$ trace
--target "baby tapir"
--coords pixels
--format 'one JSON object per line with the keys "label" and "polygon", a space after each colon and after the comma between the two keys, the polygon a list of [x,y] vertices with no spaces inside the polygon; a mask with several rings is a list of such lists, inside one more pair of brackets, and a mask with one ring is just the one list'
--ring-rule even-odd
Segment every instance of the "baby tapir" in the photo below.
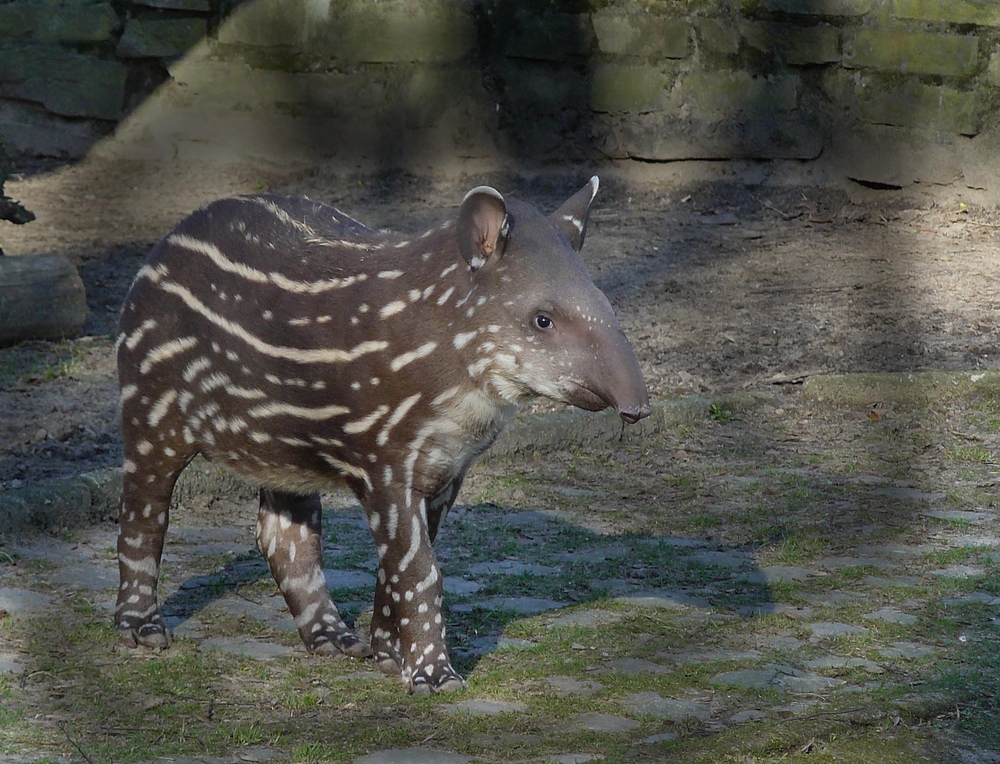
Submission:
{"label": "baby tapir", "polygon": [[[593,411],[612,406],[626,423],[634,423],[651,412],[642,372],[605,296],[595,287],[579,257],[599,180],[595,177],[549,217],[486,186],[471,189],[454,218],[412,237],[371,229],[331,207],[303,198],[256,195],[216,201],[186,218],[152,250],[125,299],[117,345],[125,460],[118,543],[120,574],[116,624],[125,644],[165,647],[169,639],[157,605],[156,587],[172,489],[181,471],[198,453],[262,485],[256,537],[309,652],[375,658],[381,670],[400,676],[410,692],[449,691],[465,685],[450,663],[442,614],[443,584],[431,543],[472,462],[489,447],[520,405],[538,395]],[[346,626],[327,591],[321,563],[321,510],[319,493],[338,481],[347,483],[364,507],[379,559],[370,646]]]}

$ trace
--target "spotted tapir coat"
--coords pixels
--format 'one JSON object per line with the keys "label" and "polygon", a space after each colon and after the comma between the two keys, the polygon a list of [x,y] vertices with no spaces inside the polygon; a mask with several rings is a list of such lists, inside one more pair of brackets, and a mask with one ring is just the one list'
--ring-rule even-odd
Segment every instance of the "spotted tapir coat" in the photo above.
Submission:
{"label": "spotted tapir coat", "polygon": [[[179,473],[200,454],[262,485],[256,537],[309,652],[373,656],[383,670],[399,675],[410,692],[446,691],[464,686],[449,660],[442,612],[443,584],[431,543],[472,462],[488,448],[522,403],[539,395],[594,411],[611,406],[630,424],[650,413],[643,375],[605,297],[593,284],[579,258],[597,177],[549,217],[486,186],[470,190],[456,216],[413,237],[368,228],[332,207],[302,198],[256,195],[216,201],[186,218],[152,250],[125,300],[117,344],[125,459],[118,548],[121,579],[115,621],[125,644],[161,647],[169,642],[155,595],[172,490]],[[379,558],[370,646],[344,624],[326,588],[321,562],[321,509],[318,494],[338,481],[347,483],[364,506]]]}

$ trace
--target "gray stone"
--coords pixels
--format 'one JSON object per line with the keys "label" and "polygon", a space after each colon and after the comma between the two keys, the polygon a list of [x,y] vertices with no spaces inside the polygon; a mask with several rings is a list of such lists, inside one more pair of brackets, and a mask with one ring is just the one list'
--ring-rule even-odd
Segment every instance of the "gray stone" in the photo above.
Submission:
{"label": "gray stone", "polygon": [[862,567],[873,567],[881,569],[893,567],[893,563],[883,558],[875,557],[866,557],[845,556],[841,557],[829,557],[821,559],[816,563],[818,567],[825,569],[836,570],[845,568]]}
{"label": "gray stone", "polygon": [[688,559],[707,565],[725,568],[739,568],[750,564],[752,560],[749,556],[742,552],[734,551],[703,550],[692,553]]}
{"label": "gray stone", "polygon": [[263,747],[257,747],[239,750],[235,755],[238,762],[271,762],[282,761],[288,758],[286,754],[275,749]]}
{"label": "gray stone", "polygon": [[512,702],[482,699],[470,699],[442,707],[447,713],[462,713],[474,716],[493,716],[508,713],[516,713],[525,711],[527,707],[524,703],[516,701]]}
{"label": "gray stone", "polygon": [[752,583],[764,584],[787,583],[805,580],[811,576],[826,575],[821,572],[797,566],[776,566],[766,566],[741,576],[742,579]]}
{"label": "gray stone", "polygon": [[647,674],[665,675],[673,672],[672,668],[645,659],[635,658],[622,658],[611,661],[608,665],[611,672],[623,676],[631,676]]}
{"label": "gray stone", "polygon": [[94,590],[99,590],[119,586],[119,575],[117,567],[102,566],[95,564],[82,563],[73,565],[61,566],[50,577],[50,581],[72,588]]}
{"label": "gray stone", "polygon": [[463,764],[472,761],[471,757],[443,750],[410,748],[408,749],[392,749],[381,751],[353,759],[355,764]]}
{"label": "gray stone", "polygon": [[983,533],[978,534],[949,534],[945,537],[950,547],[964,547],[973,548],[992,549],[1000,546],[1000,537],[991,534]]}
{"label": "gray stone", "polygon": [[619,612],[593,609],[579,611],[559,616],[553,619],[549,628],[564,628],[571,627],[592,628],[618,622],[626,615]]}
{"label": "gray stone", "polygon": [[801,649],[806,643],[792,636],[775,635],[766,637],[762,640],[762,644],[767,647],[777,650],[787,652],[793,652]]}
{"label": "gray stone", "polygon": [[825,656],[812,659],[803,662],[803,665],[810,669],[819,670],[831,670],[840,669],[861,668],[869,673],[876,674],[880,674],[884,672],[884,668],[875,662],[865,659],[852,657],[832,656]]}
{"label": "gray stone", "polygon": [[196,641],[204,639],[206,635],[205,632],[206,627],[204,623],[197,619],[192,618],[168,617],[164,617],[164,622],[172,637],[178,639],[188,639]]}
{"label": "gray stone", "polygon": [[50,604],[52,599],[48,594],[17,588],[0,588],[0,613],[4,612],[15,615],[42,610]]}
{"label": "gray stone", "polygon": [[755,709],[749,709],[732,714],[727,720],[727,724],[736,725],[763,720],[767,718],[767,714],[763,711]]}
{"label": "gray stone", "polygon": [[370,587],[374,585],[375,581],[375,577],[370,573],[358,571],[323,570],[327,585],[331,590],[342,589],[352,589]]}
{"label": "gray stone", "polygon": [[681,609],[690,607],[702,609],[710,609],[708,600],[690,595],[682,592],[667,590],[651,590],[645,592],[641,592],[631,595],[617,597],[613,599],[614,603],[631,607],[643,607],[661,609]]}
{"label": "gray stone", "polygon": [[459,577],[452,577],[446,576],[444,579],[444,587],[446,594],[457,596],[467,596],[475,594],[483,588],[482,584],[478,582]]}
{"label": "gray stone", "polygon": [[756,669],[747,669],[725,672],[710,678],[709,683],[718,686],[736,686],[754,689],[779,688],[794,692],[813,693],[824,691],[843,684],[842,680],[807,673],[789,666],[779,665]]}
{"label": "gray stone", "polygon": [[565,754],[561,754],[545,757],[546,764],[586,764],[589,762],[604,760],[604,756],[599,754],[579,753],[569,753]]}
{"label": "gray stone", "polygon": [[940,500],[945,497],[943,493],[922,491],[918,489],[900,486],[883,486],[872,489],[871,493],[875,495],[881,495],[896,499],[925,501],[934,502]]}
{"label": "gray stone", "polygon": [[679,737],[678,733],[672,732],[664,732],[651,735],[641,740],[639,744],[650,745],[654,745],[660,743],[673,741]]}
{"label": "gray stone", "polygon": [[528,563],[512,559],[507,560],[483,562],[469,566],[468,573],[475,576],[486,575],[517,575],[554,576],[560,572],[558,568],[532,563]]}
{"label": "gray stone", "polygon": [[782,615],[795,620],[807,619],[812,617],[813,610],[809,607],[791,605],[784,603],[765,602],[741,607],[737,609],[737,613],[744,616]]}
{"label": "gray stone", "polygon": [[935,569],[928,571],[928,575],[949,579],[964,579],[984,576],[986,571],[980,567],[959,564],[940,569]]}
{"label": "gray stone", "polygon": [[626,718],[595,712],[590,712],[575,717],[571,723],[574,728],[579,730],[612,734],[633,730],[641,726],[639,722]]}
{"label": "gray stone", "polygon": [[868,628],[839,622],[814,622],[806,625],[811,631],[814,638],[834,638],[862,634],[868,632]]}
{"label": "gray stone", "polygon": [[251,658],[257,660],[268,660],[288,657],[298,654],[294,649],[279,644],[263,642],[248,639],[225,637],[214,637],[205,640],[199,644],[197,649],[202,652],[215,650],[238,656]]}
{"label": "gray stone", "polygon": [[962,521],[974,524],[979,524],[997,519],[997,514],[993,512],[981,511],[959,510],[929,510],[931,511],[921,512],[922,515],[932,518],[949,521]]}
{"label": "gray stone", "polygon": [[555,675],[547,677],[545,681],[560,697],[571,696],[588,696],[603,689],[604,685],[595,680],[589,679],[582,680],[572,677]]}
{"label": "gray stone", "polygon": [[974,592],[942,600],[942,604],[946,606],[957,606],[969,604],[983,604],[993,606],[1000,605],[1000,595],[994,595],[984,592]]}
{"label": "gray stone", "polygon": [[878,620],[889,623],[908,625],[916,623],[917,617],[913,615],[904,613],[893,607],[885,606],[876,611],[870,613],[864,614],[864,618],[872,620]]}
{"label": "gray stone", "polygon": [[0,676],[17,674],[23,671],[25,667],[19,655],[12,653],[4,652],[0,652]]}
{"label": "gray stone", "polygon": [[223,597],[209,604],[206,609],[214,613],[219,613],[236,618],[247,616],[262,622],[270,622],[287,614],[283,601],[277,602],[260,603],[246,599],[233,597]]}
{"label": "gray stone", "polygon": [[465,613],[471,612],[476,609],[493,610],[505,610],[524,615],[535,614],[565,607],[567,603],[563,603],[543,598],[529,597],[510,597],[497,596],[487,598],[471,603],[462,603],[451,606],[452,612]]}
{"label": "gray stone", "polygon": [[912,588],[922,585],[921,579],[915,576],[865,576],[862,580],[866,586],[879,589],[896,588]]}
{"label": "gray stone", "polygon": [[756,650],[741,651],[731,650],[691,650],[678,653],[663,651],[657,654],[658,658],[671,661],[677,665],[703,664],[714,662],[743,661],[757,661],[762,655]]}
{"label": "gray stone", "polygon": [[654,692],[641,692],[626,696],[623,700],[623,704],[630,713],[640,716],[650,716],[661,720],[681,723],[691,720],[704,721],[711,716],[710,710],[697,702],[672,698],[665,698]]}
{"label": "gray stone", "polygon": [[887,658],[899,658],[907,660],[915,660],[933,655],[935,652],[934,648],[928,646],[910,642],[900,641],[891,643],[891,647],[879,649],[879,654]]}

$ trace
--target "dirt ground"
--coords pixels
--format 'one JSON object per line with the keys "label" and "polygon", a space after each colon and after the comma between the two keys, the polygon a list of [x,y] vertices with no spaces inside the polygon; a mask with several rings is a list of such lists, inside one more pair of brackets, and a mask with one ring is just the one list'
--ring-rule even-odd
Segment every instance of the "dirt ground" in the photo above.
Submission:
{"label": "dirt ground", "polygon": [[[996,368],[1000,341],[997,315],[997,263],[993,243],[1000,225],[998,211],[925,198],[915,203],[889,192],[756,186],[736,181],[684,183],[640,179],[619,170],[604,178],[583,252],[597,284],[610,296],[635,347],[654,397],[717,392],[797,382],[811,374],[865,371]],[[0,230],[4,249],[12,256],[62,252],[79,265],[91,311],[82,340],[60,343],[27,343],[0,352],[0,488],[18,487],[43,478],[116,465],[120,459],[110,338],[127,288],[148,248],[186,214],[216,197],[261,190],[304,195],[330,202],[371,225],[412,231],[452,213],[468,187],[485,182],[551,210],[587,180],[589,173],[469,176],[434,181],[402,174],[345,178],[323,168],[292,174],[258,169],[85,163],[77,166],[40,166],[8,183],[7,192],[38,215],[32,224]]]}

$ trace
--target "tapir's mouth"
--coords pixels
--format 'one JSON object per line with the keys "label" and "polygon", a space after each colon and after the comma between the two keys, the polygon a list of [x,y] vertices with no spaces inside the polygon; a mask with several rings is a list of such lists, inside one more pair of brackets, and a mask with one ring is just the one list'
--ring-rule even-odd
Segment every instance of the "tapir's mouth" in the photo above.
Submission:
{"label": "tapir's mouth", "polygon": [[567,402],[576,407],[590,411],[600,411],[614,405],[614,403],[598,393],[578,382],[570,381],[568,387],[568,397]]}
{"label": "tapir's mouth", "polygon": [[593,390],[577,382],[570,382],[569,404],[590,411],[600,411],[610,407],[615,409],[624,423],[632,425],[651,414],[651,408],[648,402],[629,406],[622,406],[607,396]]}

